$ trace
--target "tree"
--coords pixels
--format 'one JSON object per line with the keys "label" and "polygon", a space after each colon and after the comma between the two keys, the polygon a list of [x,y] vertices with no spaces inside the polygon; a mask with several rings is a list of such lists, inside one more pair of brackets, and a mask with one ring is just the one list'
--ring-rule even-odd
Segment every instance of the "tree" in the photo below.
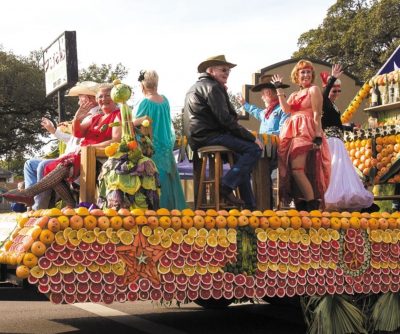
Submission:
{"label": "tree", "polygon": [[84,81],[107,82],[111,82],[116,79],[120,79],[121,80],[127,76],[128,72],[124,66],[119,62],[114,69],[111,64],[103,64],[99,66],[95,64],[92,64],[86,69],[81,70],[79,76],[80,81]]}
{"label": "tree", "polygon": [[338,62],[345,66],[346,70],[365,82],[376,73],[399,44],[400,34],[400,2],[396,0],[338,0],[335,4],[328,9],[327,15],[320,26],[302,34],[298,41],[299,50],[293,54],[293,58],[316,58],[332,63]]}

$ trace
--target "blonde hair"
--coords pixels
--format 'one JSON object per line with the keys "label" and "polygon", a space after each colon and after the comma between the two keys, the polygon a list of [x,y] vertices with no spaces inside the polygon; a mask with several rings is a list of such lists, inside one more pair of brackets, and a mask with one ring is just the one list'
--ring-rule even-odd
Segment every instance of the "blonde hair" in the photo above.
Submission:
{"label": "blonde hair", "polygon": [[312,83],[314,82],[315,78],[315,71],[312,62],[303,59],[299,61],[298,62],[293,69],[291,73],[291,81],[294,83],[298,84],[298,71],[305,68],[310,68],[312,71]]}
{"label": "blonde hair", "polygon": [[158,82],[159,78],[157,72],[154,70],[145,70],[144,73],[144,78],[141,82],[145,89],[157,89],[158,85]]}

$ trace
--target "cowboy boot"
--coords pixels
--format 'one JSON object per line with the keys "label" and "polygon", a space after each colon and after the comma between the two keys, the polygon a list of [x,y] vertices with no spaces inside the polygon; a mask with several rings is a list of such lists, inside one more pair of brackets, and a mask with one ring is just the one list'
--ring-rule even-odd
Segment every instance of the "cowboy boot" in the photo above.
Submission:
{"label": "cowboy boot", "polygon": [[296,210],[301,211],[307,211],[307,201],[303,200],[302,200],[295,202],[295,206]]}
{"label": "cowboy boot", "polygon": [[320,201],[316,199],[312,199],[314,200],[307,201],[307,211],[318,210],[319,210],[320,205]]}
{"label": "cowboy boot", "polygon": [[65,203],[65,207],[66,206],[73,208],[74,208],[76,203],[71,191],[70,190],[69,186],[67,184],[63,179],[60,183],[54,186],[54,189],[56,192],[61,198]]}
{"label": "cowboy boot", "polygon": [[10,201],[14,202],[23,203],[31,207],[34,203],[34,196],[44,191],[49,190],[54,188],[63,180],[69,175],[70,168],[60,164],[52,171],[37,183],[26,189],[17,191],[14,190],[7,193],[3,194],[3,197]]}

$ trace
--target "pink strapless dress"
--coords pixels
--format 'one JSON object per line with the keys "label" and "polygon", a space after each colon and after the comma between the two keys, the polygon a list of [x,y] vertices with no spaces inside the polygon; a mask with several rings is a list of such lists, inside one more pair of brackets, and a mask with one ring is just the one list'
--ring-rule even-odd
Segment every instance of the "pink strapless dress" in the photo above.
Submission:
{"label": "pink strapless dress", "polygon": [[313,187],[316,199],[324,200],[324,194],[329,184],[331,167],[331,160],[328,143],[324,135],[322,138],[322,144],[320,149],[313,149],[313,141],[316,132],[311,103],[311,96],[308,90],[302,93],[296,92],[290,95],[288,102],[292,107],[291,116],[287,119],[282,128],[280,134],[280,141],[278,150],[279,188],[280,200],[287,204],[292,201],[290,200],[303,198],[303,195],[292,177],[290,165],[290,161],[297,156],[307,153],[307,161],[304,170],[310,181]]}

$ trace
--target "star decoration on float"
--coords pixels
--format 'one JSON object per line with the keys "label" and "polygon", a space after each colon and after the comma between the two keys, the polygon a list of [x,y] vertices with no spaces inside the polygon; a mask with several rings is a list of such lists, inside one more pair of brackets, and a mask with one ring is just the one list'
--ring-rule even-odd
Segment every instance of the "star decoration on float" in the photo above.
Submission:
{"label": "star decoration on float", "polygon": [[371,130],[371,135],[372,137],[376,137],[377,133],[376,129],[374,128],[372,129]]}
{"label": "star decoration on float", "polygon": [[144,253],[143,251],[139,256],[136,256],[137,261],[138,259],[138,263],[139,265],[142,264],[147,264],[148,255],[147,257]]}
{"label": "star decoration on float", "polygon": [[166,251],[165,249],[158,246],[150,246],[146,238],[140,230],[135,236],[131,245],[121,246],[120,250],[117,249],[117,256],[124,261],[126,265],[125,276],[125,281],[127,284],[136,282],[141,278],[151,278],[152,281],[160,283],[160,277],[157,268],[158,262],[152,259],[162,257]]}

